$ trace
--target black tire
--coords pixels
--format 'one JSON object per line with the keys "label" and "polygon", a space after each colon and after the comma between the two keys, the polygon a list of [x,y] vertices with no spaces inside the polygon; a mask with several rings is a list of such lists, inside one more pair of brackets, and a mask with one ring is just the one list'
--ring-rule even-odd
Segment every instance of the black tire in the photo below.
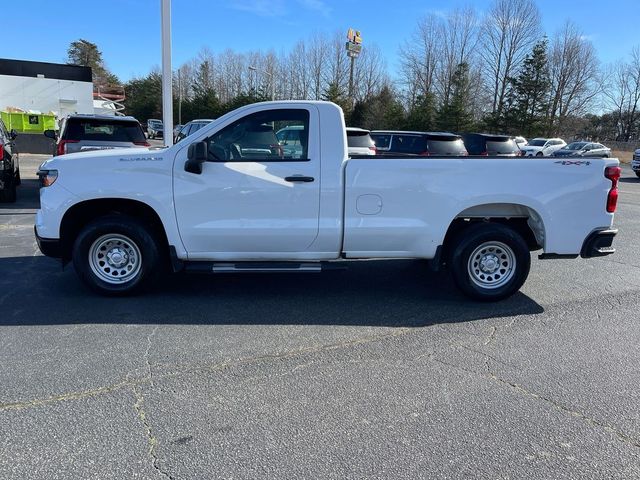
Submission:
{"label": "black tire", "polygon": [[[510,228],[500,224],[486,223],[479,223],[465,229],[454,238],[451,248],[450,263],[455,283],[465,295],[475,300],[482,301],[497,301],[509,297],[519,290],[528,276],[530,268],[530,253],[526,243],[520,234]],[[483,262],[485,269],[479,264]]]}
{"label": "black tire", "polygon": [[638,178],[640,178],[640,171],[636,172],[635,173]]}
{"label": "black tire", "polygon": [[0,192],[0,202],[9,203],[15,203],[17,199],[17,193],[15,177],[12,176],[4,180],[4,188]]}
{"label": "black tire", "polygon": [[543,153],[541,152],[537,152],[536,155],[538,157],[542,157],[543,155]]}
{"label": "black tire", "polygon": [[15,177],[15,184],[18,186],[22,185],[21,184],[21,180],[20,171],[19,168],[16,172]]}
{"label": "black tire", "polygon": [[[159,275],[162,265],[159,246],[151,231],[140,220],[122,215],[110,215],[93,220],[79,234],[74,243],[72,255],[75,270],[84,283],[95,292],[109,296],[121,296],[133,294],[147,288]],[[110,263],[116,254],[115,258],[120,264]],[[108,262],[106,255],[111,252]]]}

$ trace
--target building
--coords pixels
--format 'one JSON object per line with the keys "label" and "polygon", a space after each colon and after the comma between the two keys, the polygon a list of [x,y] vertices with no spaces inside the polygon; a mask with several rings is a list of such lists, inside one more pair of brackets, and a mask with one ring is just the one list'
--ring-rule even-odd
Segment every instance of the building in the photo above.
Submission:
{"label": "building", "polygon": [[51,113],[60,118],[72,113],[94,113],[92,73],[91,68],[73,65],[6,59],[0,59],[0,111],[6,111],[10,109],[20,109],[26,112],[47,114]]}

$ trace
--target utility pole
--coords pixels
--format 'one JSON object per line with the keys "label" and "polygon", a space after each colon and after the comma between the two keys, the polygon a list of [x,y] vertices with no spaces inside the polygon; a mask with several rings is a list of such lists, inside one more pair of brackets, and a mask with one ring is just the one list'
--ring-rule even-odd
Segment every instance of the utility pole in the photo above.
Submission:
{"label": "utility pole", "polygon": [[171,43],[171,0],[161,0],[161,20],[162,66],[162,99],[163,121],[164,130],[163,137],[165,145],[169,146],[173,145],[173,114],[172,91]]}
{"label": "utility pole", "polygon": [[179,90],[178,94],[179,98],[178,107],[178,124],[182,126],[181,114],[182,94],[181,72],[181,67],[178,70],[178,90]]}

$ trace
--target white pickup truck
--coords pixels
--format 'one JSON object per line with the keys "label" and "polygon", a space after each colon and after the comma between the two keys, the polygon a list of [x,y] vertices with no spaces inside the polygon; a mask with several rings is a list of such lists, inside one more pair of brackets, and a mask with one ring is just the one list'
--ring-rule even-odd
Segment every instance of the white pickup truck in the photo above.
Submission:
{"label": "white pickup truck", "polygon": [[[257,103],[232,111],[171,148],[96,151],[58,156],[41,164],[41,209],[37,211],[35,232],[42,253],[73,262],[78,275],[95,291],[112,295],[132,293],[155,278],[162,268],[213,272],[318,271],[337,259],[430,258],[432,267],[448,266],[459,289],[478,300],[498,300],[517,292],[529,274],[531,251],[543,249],[540,258],[591,257],[613,253],[612,242],[617,231],[611,228],[617,199],[618,161],[614,159],[560,160],[556,158],[424,157],[383,157],[348,158],[344,118],[340,107],[328,102],[293,101]],[[290,140],[278,141],[274,133],[291,126],[300,134]]]}

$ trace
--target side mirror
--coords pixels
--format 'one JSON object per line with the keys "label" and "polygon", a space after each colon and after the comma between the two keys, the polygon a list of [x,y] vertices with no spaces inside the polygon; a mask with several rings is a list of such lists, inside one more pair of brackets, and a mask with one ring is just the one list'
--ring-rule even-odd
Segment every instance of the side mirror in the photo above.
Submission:
{"label": "side mirror", "polygon": [[55,131],[53,130],[45,130],[44,133],[44,135],[48,138],[55,140],[57,140],[57,136]]}
{"label": "side mirror", "polygon": [[196,142],[189,145],[187,155],[188,159],[185,165],[185,171],[196,174],[202,174],[202,165],[207,159],[207,142]]}

